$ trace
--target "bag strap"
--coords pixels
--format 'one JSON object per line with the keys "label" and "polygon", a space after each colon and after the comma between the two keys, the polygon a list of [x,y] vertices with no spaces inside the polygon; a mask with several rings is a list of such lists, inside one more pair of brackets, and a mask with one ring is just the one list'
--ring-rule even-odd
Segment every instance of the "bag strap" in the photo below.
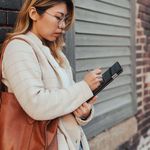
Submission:
{"label": "bag strap", "polygon": [[0,60],[0,108],[1,106],[2,100],[1,95],[2,91],[8,91],[8,89],[6,85],[2,82],[2,62],[5,50],[9,42],[10,42],[15,39],[18,39],[26,42],[29,43],[28,41],[22,38],[18,37],[13,37],[15,38],[10,39],[8,42],[4,43],[3,47],[1,51]]}
{"label": "bag strap", "polygon": [[2,62],[5,50],[7,46],[11,41],[16,39],[21,40],[29,44],[30,46],[30,43],[25,39],[21,37],[13,37],[13,38],[8,41],[9,42],[4,43],[4,45],[1,52],[0,61],[0,92],[4,89],[6,92],[7,90],[7,86],[3,84],[5,83],[2,83]]}
{"label": "bag strap", "polygon": [[2,61],[5,49],[6,48],[8,43],[4,43],[4,45],[1,51],[0,62],[0,92],[1,92],[4,86],[4,84],[2,82]]}

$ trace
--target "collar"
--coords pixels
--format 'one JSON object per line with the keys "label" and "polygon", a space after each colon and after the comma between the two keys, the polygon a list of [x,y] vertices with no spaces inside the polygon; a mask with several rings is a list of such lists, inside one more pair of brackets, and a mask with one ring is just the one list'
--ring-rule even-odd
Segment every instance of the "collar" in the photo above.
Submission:
{"label": "collar", "polygon": [[39,46],[43,46],[43,44],[40,38],[35,34],[32,32],[30,31],[26,33],[27,36],[33,40],[35,40],[33,41],[39,45]]}

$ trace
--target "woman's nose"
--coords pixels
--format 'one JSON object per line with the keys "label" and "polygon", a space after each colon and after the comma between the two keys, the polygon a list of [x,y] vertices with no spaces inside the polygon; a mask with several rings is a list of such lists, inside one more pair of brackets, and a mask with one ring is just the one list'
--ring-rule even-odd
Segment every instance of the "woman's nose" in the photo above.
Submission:
{"label": "woman's nose", "polygon": [[66,25],[65,21],[63,21],[59,23],[59,28],[61,29],[65,29]]}

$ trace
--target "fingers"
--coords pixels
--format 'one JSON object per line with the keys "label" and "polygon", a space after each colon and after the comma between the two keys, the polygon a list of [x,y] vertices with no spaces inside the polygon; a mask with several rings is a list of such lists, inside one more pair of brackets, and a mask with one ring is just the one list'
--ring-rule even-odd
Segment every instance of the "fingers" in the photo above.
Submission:
{"label": "fingers", "polygon": [[85,103],[84,103],[77,109],[73,112],[75,116],[82,118],[82,117],[87,118],[89,115],[91,111],[92,105],[87,103],[86,101]]}
{"label": "fingers", "polygon": [[96,75],[95,83],[96,82],[102,82],[103,78],[102,80],[102,75]]}
{"label": "fingers", "polygon": [[80,118],[81,117],[79,113],[76,111],[73,112],[73,113],[75,116]]}
{"label": "fingers", "polygon": [[94,70],[89,72],[85,75],[84,79],[87,83],[92,91],[94,90],[101,84],[102,80],[102,74],[100,73],[102,73],[101,69],[98,68]]}
{"label": "fingers", "polygon": [[96,102],[97,98],[97,96],[94,96],[88,103],[86,102],[84,103],[78,108],[73,112],[74,115],[80,118],[87,118],[90,114],[93,104]]}
{"label": "fingers", "polygon": [[102,72],[103,71],[99,68],[97,68],[92,71],[97,74],[101,74]]}
{"label": "fingers", "polygon": [[97,80],[95,80],[101,82],[102,80],[102,70],[99,68],[96,69],[91,72],[94,73],[95,77]]}
{"label": "fingers", "polygon": [[84,102],[86,103],[83,103],[81,107],[82,107],[83,111],[85,108],[88,112],[89,109],[90,111],[92,107],[90,103]]}
{"label": "fingers", "polygon": [[97,100],[97,96],[95,96],[87,103],[93,105],[96,101]]}

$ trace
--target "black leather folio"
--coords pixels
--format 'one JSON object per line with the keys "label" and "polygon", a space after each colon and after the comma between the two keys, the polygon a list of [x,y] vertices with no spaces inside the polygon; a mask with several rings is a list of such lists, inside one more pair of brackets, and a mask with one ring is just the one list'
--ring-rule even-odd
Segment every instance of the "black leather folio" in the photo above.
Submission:
{"label": "black leather folio", "polygon": [[93,91],[94,97],[96,95],[102,90],[110,83],[121,73],[123,72],[123,69],[119,63],[120,62],[115,62],[111,67],[102,74],[102,78],[103,80],[101,84],[98,88]]}

